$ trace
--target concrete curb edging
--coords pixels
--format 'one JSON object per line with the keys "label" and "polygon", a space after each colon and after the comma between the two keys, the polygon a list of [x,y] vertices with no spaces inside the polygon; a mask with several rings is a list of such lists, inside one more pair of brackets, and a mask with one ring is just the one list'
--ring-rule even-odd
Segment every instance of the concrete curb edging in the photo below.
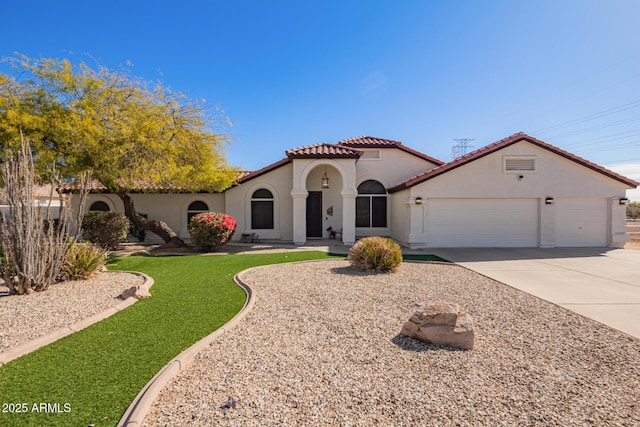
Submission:
{"label": "concrete curb edging", "polygon": [[[0,354],[0,367],[9,362],[41,348],[73,333],[77,332],[111,316],[119,311],[124,309],[134,304],[137,300],[134,296],[129,298],[102,312],[50,333],[12,348]],[[150,288],[154,284],[154,280],[149,276],[141,272],[113,270],[116,273],[128,273],[143,277],[144,281],[143,286]]]}
{"label": "concrete curb edging", "polygon": [[230,320],[220,328],[203,338],[174,358],[157,373],[143,388],[134,399],[117,424],[118,427],[134,427],[141,426],[152,405],[156,398],[167,383],[175,376],[187,367],[193,360],[197,354],[221,336],[235,327],[247,314],[253,307],[255,303],[254,295],[252,290],[240,277],[244,273],[253,269],[251,268],[234,275],[234,283],[245,291],[247,297],[244,305],[238,313]]}

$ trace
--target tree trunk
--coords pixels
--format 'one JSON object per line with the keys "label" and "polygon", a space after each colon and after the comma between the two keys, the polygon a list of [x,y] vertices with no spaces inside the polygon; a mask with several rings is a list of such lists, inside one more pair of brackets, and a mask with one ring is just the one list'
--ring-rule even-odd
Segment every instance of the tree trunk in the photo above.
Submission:
{"label": "tree trunk", "polygon": [[157,220],[145,218],[135,210],[134,203],[130,195],[126,193],[117,193],[123,202],[126,216],[136,225],[141,228],[149,231],[157,235],[164,240],[165,244],[162,246],[167,248],[178,247],[185,247],[186,245],[184,241],[178,237],[178,236],[165,222]]}

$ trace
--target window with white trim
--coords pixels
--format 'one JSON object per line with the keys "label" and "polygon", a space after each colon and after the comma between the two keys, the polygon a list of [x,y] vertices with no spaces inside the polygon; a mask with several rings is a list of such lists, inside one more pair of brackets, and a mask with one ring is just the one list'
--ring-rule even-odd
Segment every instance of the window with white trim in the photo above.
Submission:
{"label": "window with white trim", "polygon": [[209,212],[209,208],[207,204],[202,201],[198,200],[193,202],[188,206],[187,213],[187,223],[189,223],[194,216],[200,213]]}
{"label": "window with white trim", "polygon": [[383,185],[377,181],[373,180],[368,180],[361,183],[358,187],[358,195],[356,198],[356,227],[372,228],[387,227],[387,198],[386,191]]}
{"label": "window with white trim", "polygon": [[252,195],[251,202],[251,229],[274,229],[274,198],[272,192],[264,188],[256,190]]}
{"label": "window with white trim", "polygon": [[110,211],[110,207],[109,206],[106,202],[102,201],[96,201],[91,204],[89,210],[90,212],[97,211]]}

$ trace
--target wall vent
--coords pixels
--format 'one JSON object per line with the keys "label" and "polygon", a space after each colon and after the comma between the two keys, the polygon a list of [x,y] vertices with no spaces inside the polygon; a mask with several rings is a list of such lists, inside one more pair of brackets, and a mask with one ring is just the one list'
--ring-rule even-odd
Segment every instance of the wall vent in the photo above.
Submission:
{"label": "wall vent", "polygon": [[380,150],[365,150],[360,158],[363,159],[380,159],[381,155]]}
{"label": "wall vent", "polygon": [[531,157],[509,157],[504,159],[504,172],[536,172],[536,159]]}

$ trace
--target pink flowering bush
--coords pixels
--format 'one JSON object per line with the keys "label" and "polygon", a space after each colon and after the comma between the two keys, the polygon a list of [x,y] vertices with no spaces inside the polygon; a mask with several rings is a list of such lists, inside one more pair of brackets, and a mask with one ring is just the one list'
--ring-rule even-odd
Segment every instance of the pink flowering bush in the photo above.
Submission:
{"label": "pink flowering bush", "polygon": [[188,230],[193,244],[201,248],[202,250],[209,251],[218,246],[224,245],[228,242],[235,231],[236,227],[236,221],[234,217],[223,213],[211,212],[197,214],[192,218],[188,225]]}

